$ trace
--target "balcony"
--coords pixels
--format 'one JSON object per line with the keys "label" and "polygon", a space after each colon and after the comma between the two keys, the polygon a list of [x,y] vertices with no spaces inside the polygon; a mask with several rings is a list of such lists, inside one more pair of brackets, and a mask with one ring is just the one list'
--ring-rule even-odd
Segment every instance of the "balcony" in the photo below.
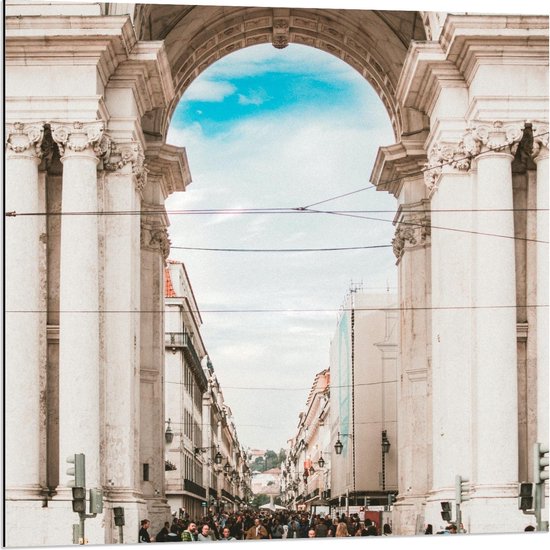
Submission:
{"label": "balcony", "polygon": [[206,392],[208,384],[207,379],[202,368],[201,361],[192,342],[191,336],[186,332],[167,332],[165,335],[165,348],[168,349],[174,353],[179,349],[183,351],[184,356],[192,371],[198,385],[202,392]]}
{"label": "balcony", "polygon": [[184,490],[204,498],[206,497],[206,489],[200,485],[186,478],[184,480]]}

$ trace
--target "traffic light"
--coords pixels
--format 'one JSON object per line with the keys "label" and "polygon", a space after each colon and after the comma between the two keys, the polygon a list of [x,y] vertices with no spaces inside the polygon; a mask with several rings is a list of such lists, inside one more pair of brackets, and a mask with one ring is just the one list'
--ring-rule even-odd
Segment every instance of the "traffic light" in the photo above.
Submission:
{"label": "traffic light", "polygon": [[89,505],[91,514],[99,514],[103,512],[103,493],[101,489],[90,489],[89,494]]}
{"label": "traffic light", "polygon": [[74,479],[70,479],[67,485],[70,487],[80,487],[84,488],[86,486],[85,479],[85,455],[81,453],[69,456],[66,460],[67,463],[72,464],[72,466],[68,468],[66,472],[68,476],[70,476]]}
{"label": "traffic light", "polygon": [[451,519],[451,504],[448,502],[441,502],[441,515],[442,519],[446,521],[450,521]]}
{"label": "traffic light", "polygon": [[461,475],[456,475],[455,480],[455,498],[456,504],[461,504],[461,503],[470,499],[469,492],[467,485],[469,480],[460,476]]}
{"label": "traffic light", "polygon": [[86,513],[86,491],[84,487],[72,487],[72,504],[73,512],[82,513]]}
{"label": "traffic light", "polygon": [[536,484],[540,484],[544,483],[544,481],[549,479],[549,473],[548,469],[549,463],[549,457],[544,455],[548,455],[549,451],[549,447],[540,443],[535,443],[534,448],[534,481]]}
{"label": "traffic light", "polygon": [[534,502],[533,495],[533,483],[520,483],[519,492],[518,505],[518,509],[524,511],[532,510]]}
{"label": "traffic light", "polygon": [[388,493],[387,498],[387,503],[388,507],[391,507],[393,504],[395,499],[395,495],[392,493]]}
{"label": "traffic light", "polygon": [[120,527],[125,525],[125,521],[124,508],[122,507],[113,507],[115,527],[116,526]]}

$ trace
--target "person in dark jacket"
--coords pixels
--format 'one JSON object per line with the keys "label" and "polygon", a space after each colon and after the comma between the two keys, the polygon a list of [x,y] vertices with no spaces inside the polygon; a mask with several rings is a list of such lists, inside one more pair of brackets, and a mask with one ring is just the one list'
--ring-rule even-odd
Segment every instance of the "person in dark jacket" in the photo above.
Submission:
{"label": "person in dark jacket", "polygon": [[148,528],[150,527],[150,523],[148,519],[143,519],[141,522],[141,527],[139,532],[138,541],[140,543],[150,543],[151,541],[150,536],[148,532]]}
{"label": "person in dark jacket", "polygon": [[155,538],[156,542],[166,542],[166,538],[170,532],[170,524],[169,522],[165,522],[163,527],[156,536]]}

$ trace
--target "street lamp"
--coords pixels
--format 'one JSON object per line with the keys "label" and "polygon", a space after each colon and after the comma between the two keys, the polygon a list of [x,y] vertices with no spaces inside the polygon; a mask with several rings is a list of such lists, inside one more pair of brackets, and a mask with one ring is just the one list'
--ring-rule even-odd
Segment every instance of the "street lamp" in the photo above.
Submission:
{"label": "street lamp", "polygon": [[382,453],[382,490],[385,491],[385,486],[386,482],[385,477],[385,457],[389,450],[391,445],[389,440],[387,437],[387,430],[383,430],[382,433],[381,443]]}
{"label": "street lamp", "polygon": [[322,456],[321,456],[318,461],[318,465],[320,469],[324,468],[325,462]]}
{"label": "street lamp", "polygon": [[225,473],[227,473],[228,474],[231,469],[230,465],[227,459],[226,463],[223,468]]}
{"label": "street lamp", "polygon": [[391,445],[387,437],[387,431],[383,429],[382,434],[382,444],[381,442],[382,448],[382,452],[384,453],[388,453]]}
{"label": "street lamp", "polygon": [[222,462],[223,457],[222,456],[220,452],[219,453],[219,449],[215,456],[214,461],[216,465],[220,465]]}
{"label": "street lamp", "polygon": [[174,434],[171,427],[171,419],[169,418],[167,422],[168,425],[165,432],[165,440],[167,444],[168,444],[172,443],[174,435]]}
{"label": "street lamp", "polygon": [[341,455],[343,450],[343,445],[341,441],[340,442],[340,437],[353,437],[352,434],[347,434],[338,432],[338,438],[336,443],[334,447],[335,450],[337,455]]}

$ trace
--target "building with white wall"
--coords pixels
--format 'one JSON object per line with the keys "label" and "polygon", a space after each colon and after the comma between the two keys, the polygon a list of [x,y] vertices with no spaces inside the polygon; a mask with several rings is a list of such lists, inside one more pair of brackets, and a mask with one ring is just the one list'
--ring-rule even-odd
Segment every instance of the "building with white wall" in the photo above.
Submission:
{"label": "building with white wall", "polygon": [[[331,390],[330,394],[331,466],[331,504],[338,507],[340,512],[347,510],[350,506],[385,506],[388,501],[388,493],[397,493],[398,435],[397,408],[398,354],[399,328],[395,294],[373,294],[354,287],[346,296],[330,348]],[[389,452],[383,452],[382,442],[383,438],[390,443]],[[340,441],[341,453],[337,454],[335,447]]]}

